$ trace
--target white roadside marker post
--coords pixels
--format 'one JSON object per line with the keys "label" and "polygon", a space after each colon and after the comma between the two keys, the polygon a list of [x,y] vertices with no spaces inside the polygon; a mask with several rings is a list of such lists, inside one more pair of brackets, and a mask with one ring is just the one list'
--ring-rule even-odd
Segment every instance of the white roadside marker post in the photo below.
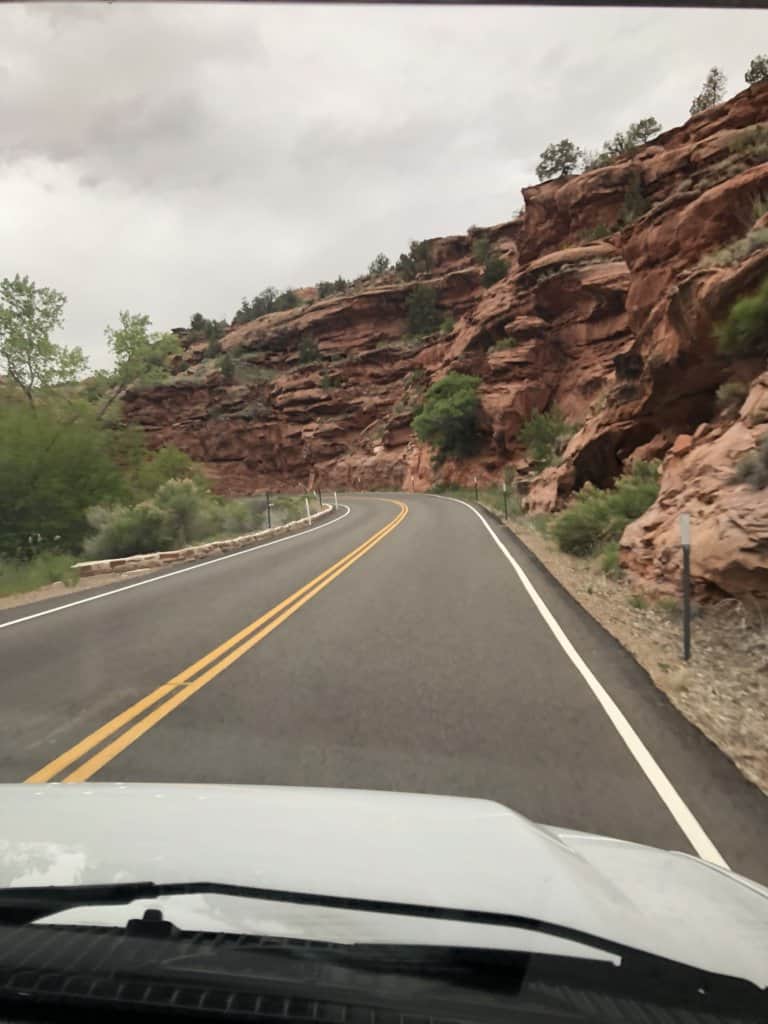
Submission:
{"label": "white roadside marker post", "polygon": [[690,660],[691,652],[691,633],[690,568],[691,532],[690,515],[684,512],[679,518],[682,552],[682,603],[683,625],[683,657],[685,661]]}
{"label": "white roadside marker post", "polygon": [[311,514],[308,496],[305,495],[305,505],[306,511],[307,521],[311,526]]}

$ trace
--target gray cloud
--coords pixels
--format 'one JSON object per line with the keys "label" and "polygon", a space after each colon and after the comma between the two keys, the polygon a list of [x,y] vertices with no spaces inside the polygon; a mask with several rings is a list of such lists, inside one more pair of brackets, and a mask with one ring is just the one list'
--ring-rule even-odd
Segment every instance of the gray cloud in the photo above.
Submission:
{"label": "gray cloud", "polygon": [[206,5],[58,5],[0,6],[0,188],[0,275],[25,273],[68,294],[66,342],[83,344],[98,362],[104,360],[103,327],[124,307],[150,312],[159,328],[183,322],[198,308],[209,315],[231,316],[243,293],[360,272],[379,249],[395,255],[413,238],[465,230],[469,224],[505,220],[520,206],[519,188],[533,182],[537,155],[547,143],[567,135],[592,149],[630,121],[652,113],[668,127],[681,121],[710,64],[723,64],[736,92],[757,40],[760,12],[294,6]]}

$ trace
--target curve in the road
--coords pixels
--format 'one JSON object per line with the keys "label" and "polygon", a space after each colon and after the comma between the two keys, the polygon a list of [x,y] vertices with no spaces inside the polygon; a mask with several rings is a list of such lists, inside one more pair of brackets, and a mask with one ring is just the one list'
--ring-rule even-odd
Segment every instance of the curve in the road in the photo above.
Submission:
{"label": "curve in the road", "polygon": [[345,511],[332,519],[288,536],[265,542],[202,561],[159,575],[153,575],[144,579],[93,595],[55,606],[8,621],[0,623],[1,630],[56,613],[117,595],[130,590],[160,582],[164,580],[197,570],[279,544],[288,542],[333,525],[348,516],[351,511],[350,506],[342,505]]}
{"label": "curve in the road", "polygon": [[237,633],[144,697],[26,779],[29,784],[52,781],[69,767],[87,755],[116,733],[120,734],[63,778],[63,782],[82,782],[87,780],[150,729],[255,646],[392,532],[407,517],[408,509],[404,502],[381,499],[397,506],[399,510],[395,517],[356,548]]}

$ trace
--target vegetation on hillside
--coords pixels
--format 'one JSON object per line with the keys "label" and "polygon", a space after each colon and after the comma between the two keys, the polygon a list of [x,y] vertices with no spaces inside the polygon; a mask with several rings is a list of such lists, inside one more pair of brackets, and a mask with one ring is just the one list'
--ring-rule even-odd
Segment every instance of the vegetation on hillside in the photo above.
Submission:
{"label": "vegetation on hillside", "polygon": [[618,541],[627,525],[646,511],[657,498],[659,487],[659,464],[655,462],[638,462],[615,482],[613,487],[602,490],[588,483],[576,494],[567,508],[557,516],[552,529],[552,533],[561,550],[571,554],[583,556],[594,554],[609,543]]}
{"label": "vegetation on hillside", "polygon": [[575,425],[569,424],[557,406],[545,412],[535,412],[521,427],[518,438],[525,447],[528,455],[535,469],[539,471],[553,464],[561,453],[570,437],[576,429]]}
{"label": "vegetation on hillside", "polygon": [[756,356],[768,354],[768,277],[766,277],[756,292],[738,299],[732,305],[726,317],[715,329],[718,348],[723,355],[734,356]]}
{"label": "vegetation on hillside", "polygon": [[478,393],[480,378],[460,373],[452,372],[430,386],[426,393],[422,406],[412,421],[412,426],[418,438],[434,447],[440,459],[448,455],[466,455],[471,453],[477,442],[477,421],[480,405]]}

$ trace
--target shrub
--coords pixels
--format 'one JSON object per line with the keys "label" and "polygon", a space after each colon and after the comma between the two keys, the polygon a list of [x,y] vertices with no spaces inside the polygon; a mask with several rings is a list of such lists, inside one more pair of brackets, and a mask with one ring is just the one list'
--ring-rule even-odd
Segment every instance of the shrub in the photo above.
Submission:
{"label": "shrub", "polygon": [[402,253],[394,267],[404,280],[413,280],[417,274],[429,272],[432,268],[433,262],[428,241],[411,241],[408,253]]}
{"label": "shrub", "polygon": [[411,292],[406,301],[408,324],[409,333],[417,337],[433,333],[439,329],[441,321],[441,315],[436,305],[437,295],[435,289],[427,285],[416,285]]}
{"label": "shrub", "polygon": [[414,418],[411,425],[419,439],[436,447],[440,455],[455,454],[467,454],[473,449],[476,440],[479,399],[477,392],[480,381],[477,377],[451,372],[427,390],[421,410]]}
{"label": "shrub", "polygon": [[738,133],[728,146],[733,154],[740,154],[750,158],[765,159],[768,155],[768,126],[761,124],[747,126]]}
{"label": "shrub", "polygon": [[42,552],[27,560],[0,561],[0,597],[30,591],[60,581],[71,587],[77,581],[79,573],[71,567],[74,559],[71,555]]}
{"label": "shrub", "polygon": [[719,386],[716,392],[716,406],[718,410],[725,411],[741,404],[745,398],[748,392],[748,387],[745,382],[738,380],[729,380]]}
{"label": "shrub", "polygon": [[601,222],[593,228],[590,229],[583,234],[581,240],[587,243],[599,240],[606,237],[611,234],[611,229]]}
{"label": "shrub", "polygon": [[575,145],[570,139],[564,139],[557,143],[550,144],[540,155],[540,160],[536,168],[536,173],[540,182],[557,177],[564,177],[574,173],[583,155],[582,150]]}
{"label": "shrub", "polygon": [[756,293],[737,300],[732,306],[725,320],[716,326],[715,333],[719,350],[723,355],[746,356],[768,354],[768,277],[766,277]]}
{"label": "shrub", "polygon": [[756,490],[768,487],[768,433],[760,441],[756,450],[749,453],[739,462],[732,483],[746,483]]}
{"label": "shrub", "polygon": [[321,355],[318,343],[312,336],[304,336],[300,341],[298,351],[299,362],[305,364],[317,361]]}
{"label": "shrub", "polygon": [[384,253],[380,253],[370,262],[368,269],[368,274],[371,276],[379,276],[389,270],[391,265],[388,257]]}
{"label": "shrub", "polygon": [[552,464],[556,455],[560,453],[565,441],[575,431],[575,426],[569,425],[558,408],[554,408],[547,412],[535,412],[522,427],[518,435],[520,440],[525,446],[528,454],[535,466],[540,469]]}
{"label": "shrub", "polygon": [[567,509],[558,516],[553,527],[553,534],[561,550],[575,555],[584,556],[591,554],[602,545],[611,541],[618,541],[628,523],[642,515],[654,502],[658,494],[658,462],[644,463],[636,463],[630,472],[623,474],[611,489],[601,490],[587,483],[573,500]]}
{"label": "shrub", "polygon": [[620,579],[623,575],[623,571],[621,567],[619,558],[620,554],[620,550],[618,541],[610,541],[604,546],[601,557],[601,567],[603,572],[610,578],[615,580]]}
{"label": "shrub", "polygon": [[705,254],[700,261],[700,266],[731,266],[745,259],[755,251],[768,247],[768,228],[752,229],[745,237],[736,241],[713,252]]}
{"label": "shrub", "polygon": [[98,507],[89,511],[87,520],[96,534],[85,542],[83,550],[86,559],[101,559],[126,556],[169,549],[173,547],[173,532],[168,514],[149,500],[132,507],[115,506],[110,508]]}
{"label": "shrub", "polygon": [[440,324],[439,330],[442,335],[449,334],[454,328],[454,317],[450,314],[446,314]]}
{"label": "shrub", "polygon": [[505,277],[508,269],[508,265],[507,261],[497,254],[490,254],[486,260],[482,281],[485,287],[489,287]]}
{"label": "shrub", "polygon": [[315,287],[318,299],[322,299],[334,293],[334,283],[329,281],[322,281],[317,283]]}
{"label": "shrub", "polygon": [[631,173],[625,190],[623,206],[618,222],[623,226],[628,225],[648,211],[650,207],[650,200],[644,195],[642,184],[642,176],[639,170],[635,169]]}
{"label": "shrub", "polygon": [[472,241],[472,255],[474,260],[480,264],[484,264],[490,253],[490,240],[485,236],[479,236]]}
{"label": "shrub", "polygon": [[221,375],[224,382],[228,384],[234,382],[235,372],[235,364],[234,360],[229,352],[226,352],[217,359],[217,367]]}

